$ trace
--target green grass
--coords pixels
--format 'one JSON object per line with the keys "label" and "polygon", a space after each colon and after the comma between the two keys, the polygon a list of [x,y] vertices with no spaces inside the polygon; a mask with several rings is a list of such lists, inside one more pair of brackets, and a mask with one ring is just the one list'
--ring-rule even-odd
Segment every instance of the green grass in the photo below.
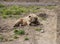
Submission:
{"label": "green grass", "polygon": [[14,39],[18,39],[19,38],[16,34],[14,37]]}
{"label": "green grass", "polygon": [[14,30],[14,33],[17,35],[24,35],[25,33],[25,31],[23,30]]}
{"label": "green grass", "polygon": [[5,7],[5,6],[6,5],[0,4],[0,8]]}
{"label": "green grass", "polygon": [[55,6],[46,6],[44,7],[50,10],[55,9]]}
{"label": "green grass", "polygon": [[24,40],[29,40],[28,36],[27,38],[26,36]]}
{"label": "green grass", "polygon": [[2,8],[0,11],[1,15],[20,15],[28,12],[28,9],[26,7],[16,6],[10,6],[12,7]]}
{"label": "green grass", "polygon": [[2,16],[5,20],[7,17],[6,15],[2,15]]}
{"label": "green grass", "polygon": [[43,29],[39,28],[34,29],[37,31],[41,31]]}
{"label": "green grass", "polygon": [[4,38],[0,35],[0,41],[3,41]]}
{"label": "green grass", "polygon": [[8,6],[8,7],[2,4],[0,4],[0,15],[4,17],[2,18],[6,18],[7,15],[20,15],[28,13],[35,13],[40,12],[41,7],[42,8],[46,8],[51,10],[55,8],[55,6],[28,6],[30,7],[22,6],[16,6],[18,5]]}
{"label": "green grass", "polygon": [[15,40],[11,38],[7,41],[12,41]]}

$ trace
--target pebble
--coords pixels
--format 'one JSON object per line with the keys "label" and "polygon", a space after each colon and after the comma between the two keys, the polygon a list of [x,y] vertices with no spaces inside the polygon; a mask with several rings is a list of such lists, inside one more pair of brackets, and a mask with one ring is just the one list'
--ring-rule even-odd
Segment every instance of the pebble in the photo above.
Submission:
{"label": "pebble", "polygon": [[44,30],[43,29],[39,32],[44,33]]}

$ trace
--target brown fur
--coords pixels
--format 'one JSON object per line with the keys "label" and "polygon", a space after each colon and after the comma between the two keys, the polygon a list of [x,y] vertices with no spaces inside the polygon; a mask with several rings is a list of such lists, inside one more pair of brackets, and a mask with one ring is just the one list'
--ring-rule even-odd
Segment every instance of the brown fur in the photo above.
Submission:
{"label": "brown fur", "polygon": [[27,22],[24,22],[24,19],[20,19],[14,26],[14,27],[18,27],[19,25],[24,26],[28,25],[27,24]]}
{"label": "brown fur", "polygon": [[18,19],[14,26],[14,27],[18,27],[19,25],[23,26],[30,25],[34,24],[35,25],[39,24],[38,17],[38,16],[34,14],[31,14],[23,18],[19,19]]}

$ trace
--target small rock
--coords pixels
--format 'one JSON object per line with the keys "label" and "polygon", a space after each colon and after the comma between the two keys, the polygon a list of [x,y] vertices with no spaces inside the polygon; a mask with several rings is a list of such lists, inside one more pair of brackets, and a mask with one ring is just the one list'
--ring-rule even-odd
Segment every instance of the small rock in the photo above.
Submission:
{"label": "small rock", "polygon": [[43,29],[39,32],[44,33],[44,30]]}

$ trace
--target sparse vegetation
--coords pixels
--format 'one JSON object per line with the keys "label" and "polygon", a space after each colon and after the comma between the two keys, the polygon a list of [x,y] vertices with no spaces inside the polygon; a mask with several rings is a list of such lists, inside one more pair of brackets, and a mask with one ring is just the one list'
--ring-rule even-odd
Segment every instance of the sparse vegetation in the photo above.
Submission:
{"label": "sparse vegetation", "polygon": [[9,41],[13,41],[12,37],[10,40],[9,38]]}
{"label": "sparse vegetation", "polygon": [[17,6],[10,6],[12,7],[7,7],[6,9],[6,7],[1,9],[0,12],[2,15],[20,15],[24,13],[27,13],[28,11],[29,10],[25,7]]}
{"label": "sparse vegetation", "polygon": [[41,31],[43,29],[39,28],[34,29],[37,31]]}
{"label": "sparse vegetation", "polygon": [[55,9],[55,6],[46,6],[45,8],[49,9],[50,10]]}
{"label": "sparse vegetation", "polygon": [[25,37],[25,40],[29,40],[29,38],[27,37]]}
{"label": "sparse vegetation", "polygon": [[5,20],[7,17],[6,15],[2,15],[2,16]]}
{"label": "sparse vegetation", "polygon": [[18,35],[24,35],[25,33],[25,31],[23,30],[14,30],[14,33]]}
{"label": "sparse vegetation", "polygon": [[28,6],[30,7],[20,6],[15,5],[8,7],[3,6],[5,5],[0,4],[0,15],[4,17],[2,18],[6,18],[7,15],[11,15],[9,16],[14,15],[20,15],[25,14],[30,12],[33,13],[40,12],[40,8],[45,8],[50,9],[50,10],[55,8],[55,6]]}
{"label": "sparse vegetation", "polygon": [[15,34],[14,39],[20,38],[16,35]]}
{"label": "sparse vegetation", "polygon": [[0,4],[0,8],[5,7],[5,6],[6,5]]}
{"label": "sparse vegetation", "polygon": [[2,35],[0,35],[0,41],[3,41],[4,37],[3,39]]}

